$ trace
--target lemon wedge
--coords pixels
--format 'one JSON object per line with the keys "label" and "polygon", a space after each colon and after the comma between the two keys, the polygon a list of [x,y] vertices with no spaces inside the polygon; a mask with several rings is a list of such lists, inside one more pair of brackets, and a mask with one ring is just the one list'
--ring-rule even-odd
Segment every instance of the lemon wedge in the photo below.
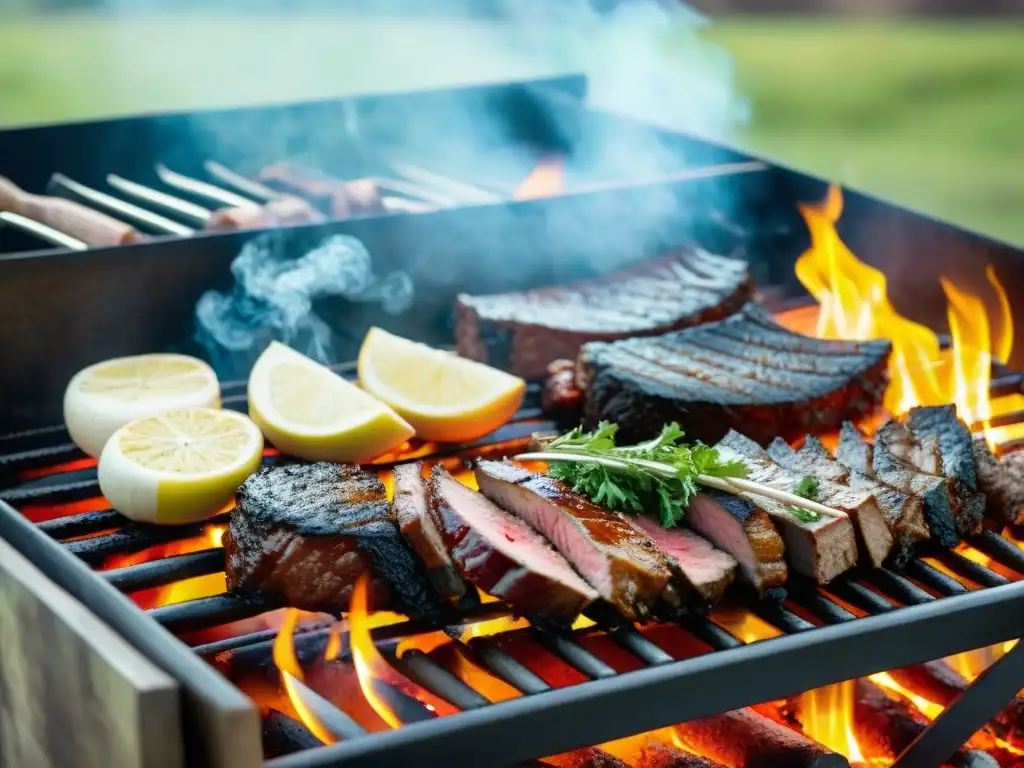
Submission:
{"label": "lemon wedge", "polygon": [[66,389],[64,399],[64,419],[72,441],[88,455],[98,457],[108,439],[122,426],[139,418],[174,409],[198,407],[218,408],[220,404],[220,387],[213,369],[201,360],[178,354],[148,354],[107,360],[85,368],[72,378]]}
{"label": "lemon wedge", "polygon": [[358,359],[358,375],[362,388],[394,409],[415,428],[417,435],[426,440],[446,442],[465,442],[484,436],[506,423],[521,406],[527,385],[524,380],[493,368],[389,333],[378,328],[371,328],[363,342]]}
{"label": "lemon wedge", "polygon": [[361,463],[391,451],[414,435],[413,428],[389,407],[322,365],[278,342],[274,342],[260,355],[249,377],[248,394],[250,415],[272,444],[285,453],[305,460]]}
{"label": "lemon wedge", "polygon": [[263,448],[263,436],[251,420],[239,413],[205,408],[195,408],[169,411],[137,420],[122,427],[107,441],[99,460],[98,477],[101,491],[115,509],[133,520],[163,524],[182,524],[204,519],[226,507],[239,487],[260,465]]}

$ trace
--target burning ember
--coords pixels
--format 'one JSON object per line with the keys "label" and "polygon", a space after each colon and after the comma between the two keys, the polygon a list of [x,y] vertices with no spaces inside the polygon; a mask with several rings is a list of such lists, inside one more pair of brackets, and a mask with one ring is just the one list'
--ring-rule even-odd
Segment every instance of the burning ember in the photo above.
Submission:
{"label": "burning ember", "polygon": [[990,266],[985,273],[995,296],[993,311],[982,298],[965,291],[946,278],[940,278],[946,297],[951,344],[944,348],[935,332],[900,315],[889,300],[885,274],[859,260],[840,239],[835,228],[843,207],[842,192],[833,186],[822,203],[799,206],[811,234],[811,246],[796,262],[796,276],[820,304],[812,330],[809,316],[797,312],[779,318],[796,331],[816,333],[819,337],[852,340],[889,339],[893,345],[890,367],[890,383],[883,406],[893,415],[902,415],[915,406],[955,403],[960,416],[975,428],[983,430],[991,447],[1024,436],[1024,428],[992,426],[992,418],[1024,409],[1024,395],[989,397],[992,361],[1007,363],[1013,349],[1013,322],[1007,294]]}

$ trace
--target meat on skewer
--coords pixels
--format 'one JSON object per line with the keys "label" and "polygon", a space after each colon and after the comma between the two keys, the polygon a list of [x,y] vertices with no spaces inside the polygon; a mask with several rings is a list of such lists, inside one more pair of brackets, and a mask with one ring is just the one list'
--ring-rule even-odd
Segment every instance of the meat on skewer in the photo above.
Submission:
{"label": "meat on skewer", "polygon": [[371,179],[344,180],[332,178],[317,171],[286,162],[281,162],[266,167],[257,175],[260,182],[277,187],[292,195],[306,199],[335,218],[348,218],[386,214],[378,185]]}
{"label": "meat on skewer", "polygon": [[40,223],[92,246],[114,246],[140,242],[144,239],[143,235],[124,222],[75,202],[56,197],[31,194],[23,190],[6,178],[0,176],[0,210],[19,215]]}

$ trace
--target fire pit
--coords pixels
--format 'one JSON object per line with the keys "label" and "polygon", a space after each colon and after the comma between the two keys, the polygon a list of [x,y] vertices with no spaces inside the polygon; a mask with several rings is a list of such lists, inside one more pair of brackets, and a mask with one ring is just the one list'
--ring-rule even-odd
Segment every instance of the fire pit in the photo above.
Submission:
{"label": "fire pit", "polygon": [[[222,543],[227,516],[175,528],[134,524],[109,507],[99,492],[94,461],[83,457],[54,419],[66,378],[84,362],[181,344],[198,294],[173,267],[201,286],[217,284],[243,237],[227,235],[1,262],[13,285],[0,328],[19,370],[0,379],[0,390],[13,405],[0,446],[0,533],[184,686],[188,757],[197,764],[294,766],[396,764],[403,759],[431,765],[579,764],[591,744],[633,765],[688,765],[694,751],[724,762],[707,733],[726,727],[738,751],[744,739],[779,744],[818,768],[872,759],[904,766],[937,766],[958,750],[1018,759],[1004,709],[1024,681],[1024,653],[1012,646],[1024,628],[1018,605],[1024,594],[1024,546],[1016,529],[990,525],[952,550],[925,547],[903,568],[856,568],[824,586],[791,574],[786,601],[755,600],[740,588],[707,614],[687,610],[668,620],[635,624],[598,611],[578,619],[571,631],[531,625],[491,598],[433,625],[373,609],[361,581],[343,622],[226,592]],[[889,412],[902,413],[914,405],[955,403],[964,419],[1001,454],[1016,450],[1024,433],[1019,351],[1012,346],[1008,291],[1022,271],[1018,252],[862,196],[849,194],[844,216],[838,195],[823,198],[821,182],[687,137],[658,136],[741,165],[745,172],[708,174],[701,214],[714,221],[714,201],[727,187],[734,217],[674,242],[745,255],[777,322],[811,336],[893,339]],[[421,308],[390,323],[425,341],[443,342],[455,293],[560,281],[579,267],[583,246],[564,233],[595,224],[609,208],[654,200],[666,192],[692,201],[699,174],[558,194],[548,163],[526,181],[531,200],[405,216],[316,225],[279,233],[296,252],[328,232],[354,233],[375,253],[394,243],[417,243],[417,252],[390,258],[389,267],[436,256],[454,232],[487,231],[455,245],[447,258],[468,268]],[[540,384],[532,382],[522,409],[497,432],[469,445],[421,444],[372,467],[386,483],[395,462],[437,462],[467,482],[466,461],[524,451],[534,433],[557,429],[540,408]],[[974,682],[941,714],[936,692],[920,684],[920,663],[988,647],[1000,660],[979,676],[972,657],[957,657],[958,669]],[[564,263],[527,279],[472,271],[472,260],[494,262],[533,248],[546,255],[564,249]],[[563,95],[549,100],[583,126],[657,132],[623,118],[594,112]],[[100,305],[104,283],[138,284],[164,276],[171,280],[131,302],[112,294]],[[244,381],[222,382],[224,406],[245,409]],[[852,254],[864,254],[888,276],[889,304],[874,272]],[[356,307],[337,316],[363,327],[377,321]],[[960,279],[967,265],[991,268],[978,280]],[[549,225],[541,236],[521,225],[542,219]],[[713,727],[706,718],[750,707]],[[925,267],[912,258],[926,247],[936,249]],[[17,341],[18,328],[52,343]],[[821,305],[799,296],[797,279],[805,284]],[[68,270],[54,283],[41,264]],[[987,741],[972,736],[993,720]],[[70,327],[87,343],[66,341]],[[103,330],[133,325],[118,337]],[[353,364],[333,368],[353,377]],[[89,259],[90,276],[74,260]]]}

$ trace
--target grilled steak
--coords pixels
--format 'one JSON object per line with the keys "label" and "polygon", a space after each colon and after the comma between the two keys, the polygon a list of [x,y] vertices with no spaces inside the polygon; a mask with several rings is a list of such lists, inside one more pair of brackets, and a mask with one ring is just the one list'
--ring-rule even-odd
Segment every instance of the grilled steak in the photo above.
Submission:
{"label": "grilled steak", "polygon": [[[891,549],[892,539],[882,513],[872,495],[854,492],[847,488],[821,481],[816,502],[846,513],[849,517],[828,517],[823,515],[813,522],[802,520],[786,506],[772,499],[757,497],[756,504],[772,517],[785,540],[789,563],[795,570],[825,584],[857,563],[857,537],[858,533],[872,564],[877,567]],[[773,461],[765,449],[733,430],[715,446],[724,460],[741,460],[747,469],[748,479],[780,491],[792,492],[802,478],[787,471]]]}
{"label": "grilled steak", "polygon": [[518,614],[528,616],[542,615],[550,619],[570,622],[599,596],[551,546],[541,535],[517,518],[503,511],[481,494],[460,483],[439,466],[434,466],[429,483],[429,507],[452,561],[464,577],[482,590],[509,603]]}
{"label": "grilled steak", "polygon": [[548,376],[544,383],[541,400],[541,406],[544,414],[559,422],[578,424],[582,413],[583,393],[576,385],[575,376],[575,360],[557,360],[548,366]]}
{"label": "grilled steak", "polygon": [[228,589],[244,593],[259,593],[293,608],[334,613],[347,610],[353,585],[360,573],[373,573],[372,605],[375,610],[389,607],[415,617],[438,621],[442,618],[441,604],[433,593],[419,563],[390,517],[385,488],[377,477],[353,465],[323,463],[289,464],[261,468],[242,485],[224,542]]}
{"label": "grilled steak", "polygon": [[604,419],[619,423],[622,440],[636,441],[653,436],[664,423],[678,421],[690,436],[710,443],[719,440],[730,428],[739,429],[762,444],[778,436],[790,441],[809,431],[825,431],[836,428],[844,421],[874,408],[887,384],[888,342],[846,342],[808,338],[782,328],[758,305],[748,304],[740,313],[721,321],[652,338],[636,338],[607,343],[588,343],[581,351],[577,366],[577,385],[585,390],[584,421],[589,427]]}
{"label": "grilled steak", "polygon": [[[831,456],[819,439],[813,435],[807,435],[800,450],[794,450],[786,442],[777,440],[769,448],[770,456],[787,470],[800,474],[810,474],[822,479],[845,485],[857,492],[868,493],[873,496],[883,514],[883,522],[891,533],[892,543],[890,557],[896,565],[903,566],[912,557],[914,542],[929,538],[927,526],[924,521],[923,505],[918,498],[901,493],[881,483],[864,473],[847,467]],[[876,556],[880,555],[884,545],[877,547]],[[868,533],[863,539],[870,541],[872,537]]]}
{"label": "grilled steak", "polygon": [[873,447],[853,423],[846,421],[841,426],[836,456],[837,461],[850,469],[861,473],[869,477],[874,477],[873,456]]}
{"label": "grilled steak", "polygon": [[553,479],[507,462],[479,461],[474,472],[481,492],[501,507],[514,513],[547,538],[602,597],[631,620],[645,616],[666,590],[672,575],[667,559],[651,539],[638,531],[620,517],[596,505]]}
{"label": "grilled steak", "polygon": [[434,589],[440,597],[462,607],[468,607],[478,601],[476,590],[462,578],[453,564],[432,516],[428,513],[428,499],[427,484],[422,476],[422,465],[418,462],[397,466],[394,471],[394,498],[392,504],[392,512],[394,520],[426,568],[426,574]]}
{"label": "grilled steak", "polygon": [[977,533],[980,529],[986,503],[985,496],[979,490],[970,430],[958,417],[955,405],[933,407],[918,407],[910,410],[907,422],[911,432],[918,441],[934,441],[938,448],[939,464],[937,473],[954,482],[955,492],[961,502],[956,520],[958,533],[965,537]]}
{"label": "grilled steak", "polygon": [[767,595],[784,584],[789,576],[784,554],[785,548],[783,540],[768,514],[745,500],[719,491],[710,491],[695,496],[687,513],[686,522],[703,537],[736,560],[741,575],[760,595]]}
{"label": "grilled steak", "polygon": [[988,511],[992,517],[1003,524],[1012,525],[1024,525],[1024,452],[1014,452],[1000,460],[995,457],[982,437],[973,441],[973,451],[979,486],[982,492],[986,495]]}
{"label": "grilled steak", "polygon": [[957,530],[956,519],[960,504],[951,482],[940,476],[922,471],[918,466],[936,461],[937,443],[930,440],[923,445],[917,444],[904,425],[891,420],[876,432],[872,456],[872,464],[875,476],[881,482],[901,492],[919,497],[923,503],[925,518],[932,538],[942,546],[950,548],[959,543],[960,537]]}
{"label": "grilled steak", "polygon": [[480,296],[459,295],[456,305],[456,340],[459,354],[507,370],[528,379],[542,378],[548,365],[559,358],[575,359],[581,346],[590,341],[654,335],[723,318],[739,309],[752,295],[753,285],[745,262],[697,251],[681,251],[606,276],[565,285],[514,293]]}
{"label": "grilled steak", "polygon": [[735,559],[725,552],[715,548],[706,540],[686,528],[664,528],[652,518],[642,515],[629,518],[633,525],[649,536],[666,556],[675,576],[674,582],[681,593],[691,588],[703,603],[710,605],[718,601],[732,582],[737,564]]}

